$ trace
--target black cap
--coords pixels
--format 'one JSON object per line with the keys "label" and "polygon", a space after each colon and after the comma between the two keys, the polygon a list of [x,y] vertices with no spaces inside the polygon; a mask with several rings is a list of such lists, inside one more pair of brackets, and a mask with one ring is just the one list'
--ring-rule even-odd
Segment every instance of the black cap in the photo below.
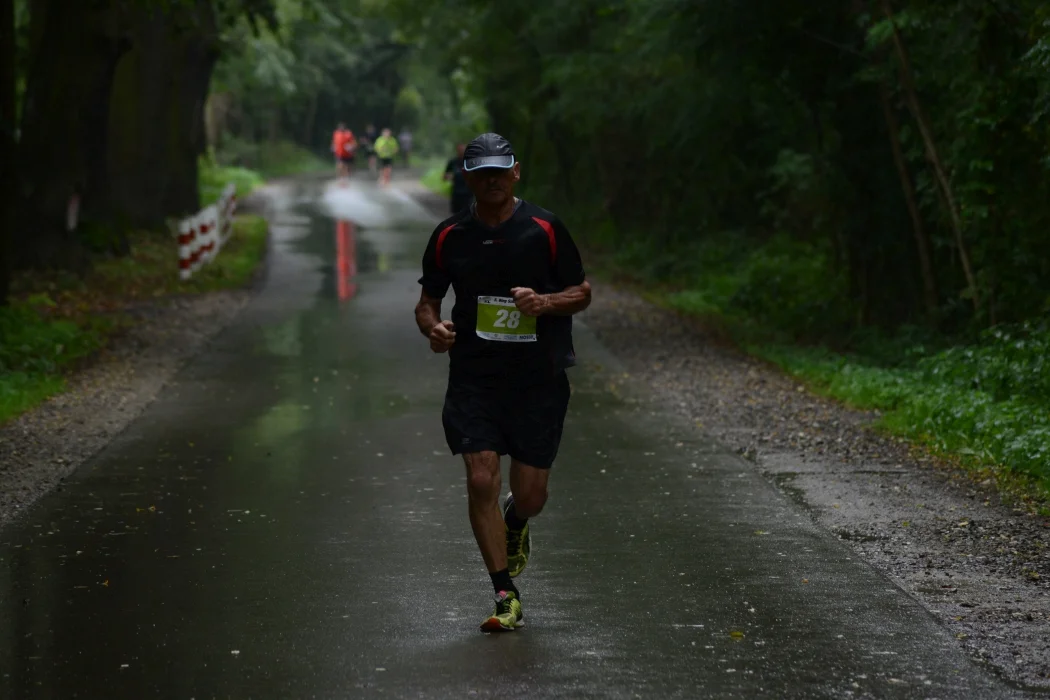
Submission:
{"label": "black cap", "polygon": [[503,137],[494,133],[485,133],[475,138],[465,147],[463,169],[467,171],[472,171],[484,168],[494,168],[507,169],[512,168],[516,161],[512,145]]}

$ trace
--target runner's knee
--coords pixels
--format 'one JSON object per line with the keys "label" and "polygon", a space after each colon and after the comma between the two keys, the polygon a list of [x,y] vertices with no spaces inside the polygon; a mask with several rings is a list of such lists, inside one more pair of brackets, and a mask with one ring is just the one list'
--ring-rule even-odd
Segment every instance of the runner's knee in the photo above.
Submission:
{"label": "runner's knee", "polygon": [[467,470],[467,483],[469,495],[473,498],[485,498],[498,499],[500,486],[499,459],[495,453],[483,452],[463,456]]}

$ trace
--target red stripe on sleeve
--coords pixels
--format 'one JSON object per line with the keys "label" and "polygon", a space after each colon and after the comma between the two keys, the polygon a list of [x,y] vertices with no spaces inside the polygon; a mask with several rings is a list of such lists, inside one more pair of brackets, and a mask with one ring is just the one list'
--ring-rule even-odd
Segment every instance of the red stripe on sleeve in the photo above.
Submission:
{"label": "red stripe on sleeve", "polygon": [[552,224],[549,222],[536,217],[532,217],[535,222],[545,231],[548,237],[552,263],[556,262],[557,250],[557,246],[555,233]]}
{"label": "red stripe on sleeve", "polygon": [[445,240],[450,231],[454,228],[456,224],[452,224],[441,231],[438,236],[436,243],[435,255],[436,263],[439,268],[444,269],[442,258],[442,248]]}

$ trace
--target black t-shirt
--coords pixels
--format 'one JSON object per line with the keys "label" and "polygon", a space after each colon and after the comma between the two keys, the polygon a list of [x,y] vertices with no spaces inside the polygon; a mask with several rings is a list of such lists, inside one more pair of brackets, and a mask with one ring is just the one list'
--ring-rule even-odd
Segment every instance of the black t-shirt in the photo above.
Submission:
{"label": "black t-shirt", "polygon": [[468,209],[445,220],[433,232],[423,257],[423,275],[419,281],[428,297],[443,299],[451,285],[457,299],[451,313],[457,336],[450,353],[451,377],[475,380],[527,380],[546,377],[575,364],[571,316],[542,315],[536,319],[536,342],[507,342],[484,339],[477,334],[479,297],[491,296],[509,298],[513,287],[528,287],[541,294],[562,292],[566,287],[582,284],[585,276],[580,254],[566,227],[550,212],[522,200],[509,220],[493,229],[479,222]]}
{"label": "black t-shirt", "polygon": [[452,184],[452,192],[453,196],[466,196],[471,194],[462,170],[462,158],[457,157],[450,160],[446,166],[445,173],[453,173]]}

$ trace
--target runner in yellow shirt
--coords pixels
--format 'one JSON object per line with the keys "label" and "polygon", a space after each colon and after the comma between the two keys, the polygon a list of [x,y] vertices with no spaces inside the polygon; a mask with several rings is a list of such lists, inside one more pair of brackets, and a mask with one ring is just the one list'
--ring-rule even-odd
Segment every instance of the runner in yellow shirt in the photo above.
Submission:
{"label": "runner in yellow shirt", "polygon": [[393,161],[399,150],[399,144],[389,128],[383,128],[380,138],[376,139],[374,146],[376,154],[380,160],[380,169],[379,184],[383,187],[389,186],[391,177]]}

